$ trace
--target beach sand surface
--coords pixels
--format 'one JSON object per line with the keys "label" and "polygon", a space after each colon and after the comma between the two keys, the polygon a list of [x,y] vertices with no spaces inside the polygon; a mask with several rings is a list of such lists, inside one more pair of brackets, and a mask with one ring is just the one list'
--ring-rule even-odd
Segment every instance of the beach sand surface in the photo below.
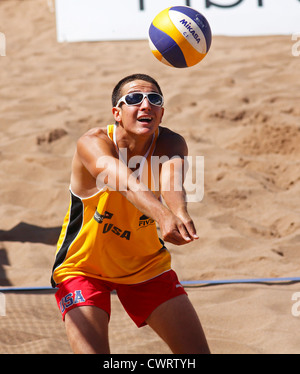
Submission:
{"label": "beach sand surface", "polygon": [[[204,156],[204,183],[204,196],[201,201],[188,203],[200,240],[181,247],[167,245],[172,254],[172,264],[181,281],[250,279],[299,277],[300,259],[300,91],[299,58],[292,56],[292,41],[290,36],[235,37],[214,36],[210,53],[201,63],[189,69],[174,69],[159,63],[152,55],[146,41],[75,43],[57,43],[53,2],[42,0],[0,1],[1,32],[6,35],[6,57],[0,57],[0,121],[1,137],[0,160],[0,287],[36,287],[49,286],[57,239],[69,202],[70,165],[77,138],[90,128],[112,123],[110,96],[114,85],[126,75],[138,72],[149,74],[158,80],[165,97],[165,114],[163,124],[186,137],[191,157]],[[186,288],[201,320],[212,353],[232,354],[300,353],[299,317],[292,312],[294,294],[300,291],[300,284],[283,282],[269,284],[259,283],[245,284],[234,283]],[[71,353],[61,318],[52,291],[5,293],[6,315],[0,317],[0,353]],[[112,295],[112,313],[109,332],[112,353],[170,353],[168,348],[149,327],[138,329],[123,310],[116,295]]]}

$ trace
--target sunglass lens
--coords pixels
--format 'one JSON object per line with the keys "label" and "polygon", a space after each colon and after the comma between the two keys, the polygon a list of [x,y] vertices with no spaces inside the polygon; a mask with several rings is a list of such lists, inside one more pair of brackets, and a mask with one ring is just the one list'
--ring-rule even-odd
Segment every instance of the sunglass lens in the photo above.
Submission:
{"label": "sunglass lens", "polygon": [[149,94],[148,96],[150,103],[157,106],[161,106],[162,104],[162,97],[158,94],[152,93],[154,94]]}
{"label": "sunglass lens", "polygon": [[143,96],[143,94],[139,93],[133,93],[126,95],[125,99],[127,104],[128,105],[135,105],[141,102],[142,102]]}

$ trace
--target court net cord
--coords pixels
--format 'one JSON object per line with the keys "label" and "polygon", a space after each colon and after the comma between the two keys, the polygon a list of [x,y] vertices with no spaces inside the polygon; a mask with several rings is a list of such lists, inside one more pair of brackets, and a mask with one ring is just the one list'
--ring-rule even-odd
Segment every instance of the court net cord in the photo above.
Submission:
{"label": "court net cord", "polygon": [[[268,285],[281,284],[290,284],[300,282],[300,277],[286,277],[282,278],[262,278],[240,279],[235,279],[213,280],[198,280],[182,281],[180,282],[184,288],[193,288],[213,286],[229,284],[264,284]],[[17,287],[11,286],[9,287],[0,287],[0,292],[25,292],[48,291],[57,291],[54,289],[50,286],[34,287]]]}

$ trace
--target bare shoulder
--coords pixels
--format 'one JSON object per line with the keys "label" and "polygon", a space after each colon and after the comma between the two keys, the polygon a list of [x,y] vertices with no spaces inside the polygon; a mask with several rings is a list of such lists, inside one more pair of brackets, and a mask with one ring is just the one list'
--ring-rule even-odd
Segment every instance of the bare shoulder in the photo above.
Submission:
{"label": "bare shoulder", "polygon": [[100,157],[107,155],[115,156],[116,152],[113,143],[107,135],[106,127],[97,127],[89,130],[80,137],[77,142],[77,145],[73,159],[72,166],[71,184],[72,190],[80,196],[90,196],[90,194],[94,192],[95,186],[95,180],[99,174],[99,170],[97,166],[97,162]]}
{"label": "bare shoulder", "polygon": [[82,135],[81,136],[78,140],[81,140],[87,138],[95,138],[93,137],[100,138],[107,138],[107,131],[106,127],[98,127],[90,129],[87,132]]}
{"label": "bare shoulder", "polygon": [[107,128],[105,127],[97,127],[89,130],[80,137],[77,142],[77,150],[79,151],[82,149],[84,149],[97,146],[97,147],[101,147],[104,146],[105,148],[108,147],[113,149],[113,143],[109,137],[107,135]]}
{"label": "bare shoulder", "polygon": [[160,131],[157,143],[156,148],[155,154],[160,155],[166,155],[170,157],[177,155],[182,157],[187,155],[188,151],[187,144],[183,136],[173,131],[168,128],[160,126]]}

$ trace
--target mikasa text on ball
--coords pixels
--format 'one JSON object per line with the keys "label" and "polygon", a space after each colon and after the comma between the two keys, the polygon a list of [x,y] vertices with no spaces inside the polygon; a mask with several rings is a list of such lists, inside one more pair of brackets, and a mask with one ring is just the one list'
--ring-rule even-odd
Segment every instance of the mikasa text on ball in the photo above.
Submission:
{"label": "mikasa text on ball", "polygon": [[172,67],[181,68],[190,67],[200,62],[207,54],[211,45],[211,38],[212,38],[210,26],[208,22],[204,16],[196,10],[187,6],[174,6],[166,9],[159,13],[154,19],[149,28],[149,42],[151,51],[158,60]]}

